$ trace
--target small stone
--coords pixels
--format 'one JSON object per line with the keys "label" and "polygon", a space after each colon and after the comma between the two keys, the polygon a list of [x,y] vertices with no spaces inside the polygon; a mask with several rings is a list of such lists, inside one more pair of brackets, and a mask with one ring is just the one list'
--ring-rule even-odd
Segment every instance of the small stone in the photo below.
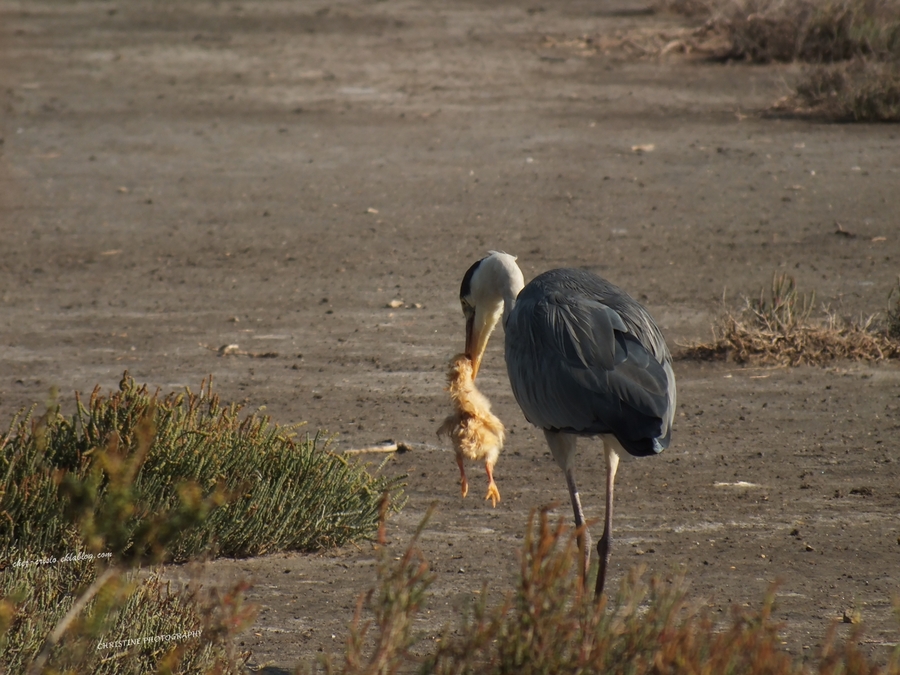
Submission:
{"label": "small stone", "polygon": [[844,611],[842,618],[843,623],[855,624],[859,624],[861,621],[861,613],[857,610],[849,609]]}

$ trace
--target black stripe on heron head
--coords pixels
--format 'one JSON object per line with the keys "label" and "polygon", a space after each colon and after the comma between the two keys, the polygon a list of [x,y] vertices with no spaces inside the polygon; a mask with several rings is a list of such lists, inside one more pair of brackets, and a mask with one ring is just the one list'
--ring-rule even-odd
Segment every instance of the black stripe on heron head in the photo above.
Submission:
{"label": "black stripe on heron head", "polygon": [[460,289],[460,298],[468,298],[471,294],[471,284],[472,278],[476,270],[485,258],[482,258],[471,265],[465,274],[462,281]]}

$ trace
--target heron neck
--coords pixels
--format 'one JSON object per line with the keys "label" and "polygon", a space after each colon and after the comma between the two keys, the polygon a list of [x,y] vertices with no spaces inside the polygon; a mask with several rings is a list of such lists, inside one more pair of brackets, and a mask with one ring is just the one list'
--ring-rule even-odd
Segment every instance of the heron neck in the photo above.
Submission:
{"label": "heron neck", "polygon": [[503,306],[502,323],[505,329],[510,315],[514,309],[517,297],[519,293],[522,289],[522,285],[512,283],[504,293],[503,298]]}
{"label": "heron neck", "polygon": [[[489,307],[494,325],[501,316],[505,330],[506,323],[513,309],[518,295],[524,286],[524,280],[521,270],[515,262],[515,257],[505,253],[491,252],[491,255],[484,259],[477,272],[477,286],[480,290],[476,299],[477,304]],[[502,303],[502,315],[501,312],[500,303]]]}

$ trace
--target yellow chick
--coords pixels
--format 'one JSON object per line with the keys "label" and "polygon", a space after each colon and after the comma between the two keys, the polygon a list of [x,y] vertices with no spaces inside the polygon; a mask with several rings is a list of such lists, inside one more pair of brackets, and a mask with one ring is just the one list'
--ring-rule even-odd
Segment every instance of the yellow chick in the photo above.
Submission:
{"label": "yellow chick", "polygon": [[484,459],[489,486],[486,498],[491,500],[494,507],[500,499],[500,494],[493,477],[493,470],[504,442],[505,430],[501,421],[491,413],[489,401],[475,386],[472,374],[472,361],[464,354],[459,354],[451,361],[448,376],[450,398],[454,406],[454,413],[446,418],[438,430],[438,435],[448,435],[452,441],[461,475],[461,493],[464,498],[468,492],[468,485],[464,465],[464,458],[475,460]]}

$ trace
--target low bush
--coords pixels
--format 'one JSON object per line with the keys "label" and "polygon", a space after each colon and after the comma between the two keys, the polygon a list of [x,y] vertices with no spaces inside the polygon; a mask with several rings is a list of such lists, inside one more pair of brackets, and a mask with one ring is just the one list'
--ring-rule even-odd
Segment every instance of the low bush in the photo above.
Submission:
{"label": "low bush", "polygon": [[318,438],[297,440],[294,428],[277,426],[256,413],[241,417],[239,406],[222,406],[207,381],[199,391],[161,396],[136,385],[126,372],[118,391],[105,398],[96,389],[85,406],[77,395],[77,412],[67,419],[53,403],[42,417],[20,412],[0,443],[0,673],[240,673],[248,655],[236,653],[234,637],[251,623],[254,611],[244,604],[242,582],[224,592],[202,589],[198,581],[172,588],[156,564],[219,554],[246,555],[291,548],[305,550],[337,545],[372,534],[400,487],[399,480],[372,476],[362,467],[324,450]]}
{"label": "low bush", "polygon": [[[249,655],[239,653],[235,647],[235,636],[249,625],[255,611],[243,602],[244,585],[238,584],[221,594],[201,588],[198,582],[175,590],[163,579],[159,570],[147,572],[100,567],[88,557],[73,561],[38,566],[8,567],[0,578],[0,671],[8,673],[90,673],[94,675],[142,675],[146,673],[207,673],[240,674]],[[72,608],[81,601],[84,607],[70,618]],[[56,630],[62,634],[58,640],[47,640]]]}
{"label": "low bush", "polygon": [[[179,561],[214,549],[218,555],[247,556],[282,550],[313,550],[339,545],[373,534],[377,526],[379,502],[384,491],[399,495],[400,481],[371,475],[362,467],[326,450],[320,437],[297,438],[296,429],[271,423],[268,417],[253,413],[242,417],[239,405],[223,406],[207,381],[200,390],[162,396],[136,384],[126,373],[117,392],[105,397],[95,388],[86,406],[76,394],[77,412],[68,419],[54,406],[38,420],[29,412],[16,417],[0,444],[0,551],[14,545],[42,554],[64,554],[72,548],[76,524],[89,539],[93,529],[102,528],[116,556],[144,556],[151,553],[140,541],[166,528],[179,533],[165,553],[168,560]],[[178,513],[181,504],[198,502],[210,498],[216,503],[201,523],[190,522],[186,512],[162,522],[156,513]],[[126,495],[109,492],[110,475],[129,471],[133,479],[122,483]],[[115,505],[123,499],[134,506],[127,514]]]}

